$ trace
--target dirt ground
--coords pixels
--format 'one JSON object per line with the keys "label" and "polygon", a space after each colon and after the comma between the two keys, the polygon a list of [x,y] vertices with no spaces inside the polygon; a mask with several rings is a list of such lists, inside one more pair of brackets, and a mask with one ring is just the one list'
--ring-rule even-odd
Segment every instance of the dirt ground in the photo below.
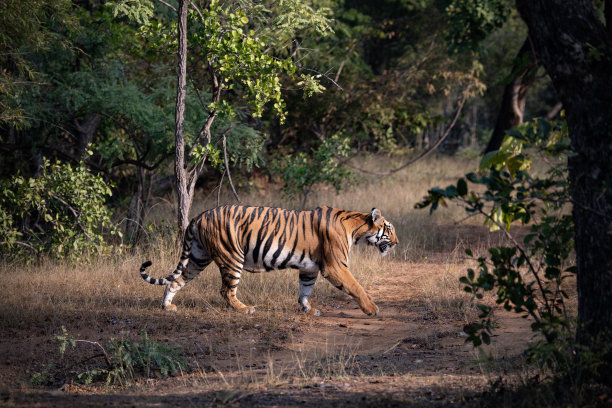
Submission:
{"label": "dirt ground", "polygon": [[[429,264],[406,264],[398,262],[396,267],[376,280],[369,291],[381,309],[380,316],[367,317],[358,309],[354,300],[340,295],[319,306],[323,313],[321,317],[311,317],[298,312],[285,313],[279,318],[270,311],[258,310],[253,316],[242,316],[226,310],[232,324],[222,319],[206,320],[206,309],[199,315],[178,313],[171,315],[160,310],[150,311],[144,316],[121,315],[114,318],[105,313],[94,319],[95,324],[81,325],[78,310],[66,327],[80,337],[101,342],[136,330],[144,323],[152,339],[180,344],[189,362],[188,370],[182,375],[145,380],[126,388],[111,388],[100,385],[80,385],[63,374],[96,361],[81,361],[96,354],[95,346],[80,345],[78,357],[59,357],[53,324],[23,324],[0,328],[0,406],[56,407],[136,406],[141,407],[179,406],[393,406],[477,406],[481,404],[478,397],[501,372],[515,371],[522,366],[521,354],[531,337],[528,320],[496,310],[497,330],[486,352],[492,357],[492,363],[476,362],[483,357],[465,342],[464,315],[450,306],[441,313],[435,311],[425,302],[412,302],[414,279],[421,274],[435,272],[437,266]],[[49,363],[56,380],[52,385],[34,387],[28,382],[33,373],[41,370]]]}

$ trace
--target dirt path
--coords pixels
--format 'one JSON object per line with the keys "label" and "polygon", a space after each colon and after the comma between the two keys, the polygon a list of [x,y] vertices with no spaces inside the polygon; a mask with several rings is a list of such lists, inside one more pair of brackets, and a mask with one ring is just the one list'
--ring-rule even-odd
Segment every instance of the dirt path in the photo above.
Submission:
{"label": "dirt path", "polygon": [[[465,341],[461,314],[449,306],[439,311],[425,300],[417,300],[413,282],[420,274],[431,273],[432,265],[411,265],[409,273],[401,267],[377,280],[370,292],[381,308],[381,314],[373,319],[364,315],[352,299],[339,297],[322,306],[323,316],[315,318],[298,314],[289,316],[272,331],[263,311],[240,322],[230,329],[214,324],[204,325],[196,319],[181,321],[180,315],[173,318],[180,323],[174,334],[166,332],[168,340],[179,343],[196,363],[190,373],[177,377],[145,381],[127,389],[110,389],[104,386],[56,385],[52,387],[31,387],[26,381],[57,346],[48,333],[25,330],[0,331],[0,380],[0,406],[215,406],[221,404],[236,406],[459,406],[475,404],[475,396],[484,389],[496,370],[505,370],[520,365],[520,355],[530,337],[529,322],[511,314],[496,311],[498,327],[491,346],[486,350],[494,359],[494,365],[474,364],[479,356]],[[123,327],[116,322],[100,321],[96,331],[100,339],[115,335]],[[155,337],[163,341],[161,328]]]}

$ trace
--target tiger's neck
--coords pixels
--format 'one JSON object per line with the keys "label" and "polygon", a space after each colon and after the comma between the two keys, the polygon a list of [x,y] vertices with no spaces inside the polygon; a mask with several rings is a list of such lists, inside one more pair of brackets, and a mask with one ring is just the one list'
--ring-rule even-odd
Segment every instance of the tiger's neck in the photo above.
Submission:
{"label": "tiger's neck", "polygon": [[369,230],[370,228],[369,213],[361,213],[353,212],[343,217],[341,221],[348,234],[348,239],[351,244],[358,242]]}

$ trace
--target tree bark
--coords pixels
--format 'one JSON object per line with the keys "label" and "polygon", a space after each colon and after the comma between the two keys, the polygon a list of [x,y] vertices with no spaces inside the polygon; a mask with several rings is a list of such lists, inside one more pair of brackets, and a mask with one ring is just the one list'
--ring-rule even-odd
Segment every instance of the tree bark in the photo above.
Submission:
{"label": "tree bark", "polygon": [[187,227],[189,222],[189,211],[193,196],[193,192],[189,187],[189,181],[185,163],[184,117],[186,93],[187,37],[187,10],[188,12],[187,0],[178,0],[178,59],[177,82],[177,92],[175,112],[175,172],[178,203],[178,217],[177,222],[179,231],[178,242],[182,241],[183,234]]}
{"label": "tree bark", "polygon": [[577,338],[579,342],[595,348],[612,340],[612,236],[612,43],[606,29],[595,13],[592,0],[516,0],[517,8],[527,24],[539,61],[543,64],[559,95],[565,110],[574,154],[568,161],[575,228],[575,248],[576,252],[579,324]]}
{"label": "tree bark", "polygon": [[152,185],[151,172],[143,167],[137,167],[137,188],[133,195],[128,208],[126,225],[124,235],[126,241],[130,247],[134,248],[141,236],[144,229],[144,223],[145,215],[151,196]]}
{"label": "tree bark", "polygon": [[88,146],[93,140],[93,136],[100,122],[101,117],[100,114],[95,113],[93,114],[89,114],[81,123],[75,122],[75,126],[78,133],[78,138],[77,145],[75,148],[75,155],[81,159],[85,156],[85,152]]}
{"label": "tree bark", "polygon": [[534,81],[538,63],[534,54],[529,38],[527,36],[515,59],[514,65],[511,74],[512,81],[505,86],[500,108],[493,133],[484,151],[486,153],[499,149],[503,141],[506,131],[515,127],[522,123],[527,93]]}

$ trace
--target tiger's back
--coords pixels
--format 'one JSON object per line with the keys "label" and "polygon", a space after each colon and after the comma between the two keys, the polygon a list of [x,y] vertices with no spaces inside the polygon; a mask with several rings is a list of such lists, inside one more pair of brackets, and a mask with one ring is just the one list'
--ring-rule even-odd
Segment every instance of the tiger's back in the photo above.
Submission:
{"label": "tiger's back", "polygon": [[237,257],[242,258],[243,269],[250,272],[260,272],[290,268],[314,272],[319,271],[323,244],[329,235],[341,233],[335,229],[341,224],[334,221],[346,211],[325,207],[309,211],[298,211],[267,207],[227,206],[205,211],[198,220],[201,241],[211,254],[217,254],[221,262],[229,263]]}
{"label": "tiger's back", "polygon": [[242,270],[257,272],[288,268],[299,269],[300,291],[299,301],[304,311],[311,312],[308,297],[319,273],[337,287],[356,297],[362,309],[369,314],[375,314],[378,309],[348,270],[348,257],[351,246],[363,240],[378,247],[384,255],[397,241],[392,225],[384,220],[379,210],[373,209],[371,213],[352,212],[328,207],[320,207],[310,211],[296,211],[269,207],[235,206],[216,207],[204,212],[192,220],[187,230],[181,259],[175,273],[164,280],[148,278],[144,270],[146,266],[141,267],[141,274],[147,282],[167,285],[163,306],[171,311],[177,308],[170,303],[175,293],[188,281],[192,279],[213,260],[217,264],[222,276],[221,293],[232,307],[250,313],[254,309],[243,304],[235,297]]}

